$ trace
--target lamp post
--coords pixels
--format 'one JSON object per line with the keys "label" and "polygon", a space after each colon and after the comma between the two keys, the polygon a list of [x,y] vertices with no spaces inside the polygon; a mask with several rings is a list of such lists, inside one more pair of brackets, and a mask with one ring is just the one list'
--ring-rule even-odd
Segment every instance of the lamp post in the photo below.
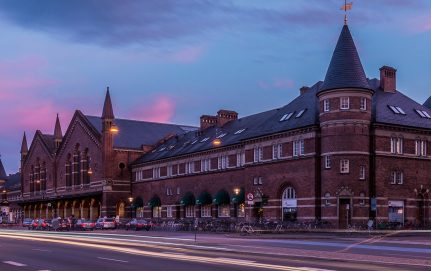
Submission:
{"label": "lamp post", "polygon": [[132,207],[133,197],[131,196],[127,198],[129,199],[128,200],[130,204],[130,217],[132,220],[133,216],[132,218],[132,213],[133,205]]}

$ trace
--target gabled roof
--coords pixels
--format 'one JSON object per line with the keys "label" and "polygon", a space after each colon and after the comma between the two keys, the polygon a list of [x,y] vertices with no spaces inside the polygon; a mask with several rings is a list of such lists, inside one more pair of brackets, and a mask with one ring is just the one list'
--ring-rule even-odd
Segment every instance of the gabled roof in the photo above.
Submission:
{"label": "gabled roof", "polygon": [[431,96],[424,102],[423,106],[427,107],[427,108],[431,109]]}
{"label": "gabled roof", "polygon": [[56,150],[55,145],[55,136],[53,135],[47,134],[43,134],[41,133],[40,135],[43,142],[46,146],[50,153],[53,154],[55,151]]}
{"label": "gabled roof", "polygon": [[[115,119],[114,121],[119,129],[119,133],[114,136],[114,147],[121,148],[142,149],[142,145],[154,145],[158,143],[158,141],[169,135],[183,134],[189,131],[193,131],[197,129],[197,127],[180,125],[160,123],[142,121],[121,119]],[[102,118],[95,116],[84,116],[101,135],[102,132]]]}
{"label": "gabled roof", "polygon": [[[299,96],[287,105],[280,108],[267,111],[255,114],[231,121],[220,127],[210,127],[200,132],[193,131],[186,134],[174,137],[159,146],[153,151],[144,155],[137,160],[134,164],[138,164],[182,155],[214,149],[213,140],[219,137],[222,146],[227,146],[241,143],[246,140],[270,134],[317,125],[318,123],[318,100],[316,95],[322,82],[318,82],[305,93]],[[283,120],[282,117],[286,118],[290,114],[290,118]]]}
{"label": "gabled roof", "polygon": [[350,32],[348,26],[344,24],[340,35],[329,66],[326,75],[321,91],[343,88],[357,88],[368,89],[370,88],[364,71],[354,42]]}

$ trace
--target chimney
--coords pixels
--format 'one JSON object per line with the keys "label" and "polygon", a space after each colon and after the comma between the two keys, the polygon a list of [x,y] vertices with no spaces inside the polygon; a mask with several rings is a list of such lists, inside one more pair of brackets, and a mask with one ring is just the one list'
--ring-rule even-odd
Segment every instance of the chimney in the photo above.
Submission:
{"label": "chimney", "polygon": [[206,129],[217,124],[217,116],[206,115],[202,115],[200,118],[200,129],[201,131]]}
{"label": "chimney", "polygon": [[234,111],[220,109],[217,113],[217,126],[220,127],[233,120],[237,120],[238,118],[238,113]]}
{"label": "chimney", "polygon": [[310,88],[306,86],[304,86],[300,88],[300,95],[302,95],[306,93],[310,90]]}
{"label": "chimney", "polygon": [[388,92],[392,92],[392,93],[396,92],[396,72],[397,70],[391,67],[387,66],[384,66],[379,69],[380,71],[380,87],[383,91]]}

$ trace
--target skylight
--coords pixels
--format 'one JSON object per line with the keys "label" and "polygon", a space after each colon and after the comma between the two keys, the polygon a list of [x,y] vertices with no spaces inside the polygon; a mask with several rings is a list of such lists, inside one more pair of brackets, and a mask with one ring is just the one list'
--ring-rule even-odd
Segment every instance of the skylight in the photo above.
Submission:
{"label": "skylight", "polygon": [[170,145],[168,149],[170,150],[174,148],[174,145]]}
{"label": "skylight", "polygon": [[431,119],[431,117],[429,113],[427,111],[415,109],[416,112],[423,118],[427,118]]}
{"label": "skylight", "polygon": [[302,110],[298,112],[298,114],[294,117],[297,118],[301,117],[304,113],[306,109],[302,109]]}
{"label": "skylight", "polygon": [[210,138],[208,137],[205,138],[200,141],[201,142],[205,142]]}
{"label": "skylight", "polygon": [[191,142],[192,145],[196,143],[198,140],[198,139],[195,140]]}
{"label": "skylight", "polygon": [[159,150],[160,152],[165,150],[166,148],[167,147],[163,147]]}
{"label": "skylight", "polygon": [[279,121],[285,121],[290,119],[293,114],[292,111],[291,113],[287,113],[283,115]]}
{"label": "skylight", "polygon": [[406,114],[403,109],[398,106],[396,106],[388,105],[388,106],[393,112],[393,113],[397,114],[406,115]]}
{"label": "skylight", "polygon": [[218,139],[223,137],[227,135],[227,133],[223,133],[219,135],[215,138],[219,138]]}
{"label": "skylight", "polygon": [[241,133],[245,131],[246,129],[247,128],[242,128],[244,129],[241,129],[235,132],[234,134],[236,135]]}

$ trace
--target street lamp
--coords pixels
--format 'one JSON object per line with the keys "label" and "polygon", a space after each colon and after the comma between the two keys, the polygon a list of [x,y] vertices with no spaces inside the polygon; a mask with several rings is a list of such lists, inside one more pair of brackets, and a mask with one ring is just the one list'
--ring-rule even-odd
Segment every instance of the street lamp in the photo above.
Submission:
{"label": "street lamp", "polygon": [[110,131],[112,134],[116,134],[120,131],[119,130],[118,126],[114,123],[113,123],[110,128]]}
{"label": "street lamp", "polygon": [[132,207],[133,197],[131,196],[129,197],[128,198],[130,205],[130,217],[132,220],[133,216],[132,218],[132,213],[133,205]]}
{"label": "street lamp", "polygon": [[217,138],[213,140],[212,143],[213,146],[216,147],[220,146],[222,142],[221,139]]}

